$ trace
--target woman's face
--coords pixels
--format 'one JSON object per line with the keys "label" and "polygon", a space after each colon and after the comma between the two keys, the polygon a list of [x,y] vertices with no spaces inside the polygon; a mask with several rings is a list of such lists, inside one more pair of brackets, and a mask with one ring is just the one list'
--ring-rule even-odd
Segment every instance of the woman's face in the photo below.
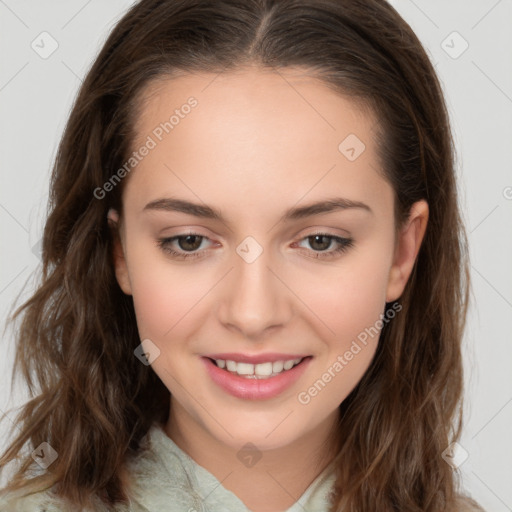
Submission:
{"label": "woman's face", "polygon": [[120,247],[116,247],[116,276],[124,292],[133,296],[140,337],[155,372],[171,392],[171,413],[181,426],[201,431],[236,449],[250,441],[261,449],[278,448],[330,424],[336,419],[338,407],[362,377],[375,354],[386,301],[396,300],[403,291],[423,235],[428,211],[426,203],[416,203],[409,221],[395,239],[392,187],[381,177],[374,139],[375,119],[312,78],[289,70],[278,73],[251,68],[236,73],[188,75],[152,85],[136,126],[135,164],[124,184]]}

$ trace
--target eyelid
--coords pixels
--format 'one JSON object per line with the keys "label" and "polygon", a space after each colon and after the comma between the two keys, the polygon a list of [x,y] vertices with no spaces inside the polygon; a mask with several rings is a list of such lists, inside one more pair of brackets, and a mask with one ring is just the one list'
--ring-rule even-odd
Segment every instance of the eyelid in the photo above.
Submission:
{"label": "eyelid", "polygon": [[209,237],[193,231],[183,232],[176,235],[161,237],[157,239],[157,245],[165,252],[169,254],[173,257],[177,259],[197,258],[202,256],[206,249],[200,251],[190,252],[182,251],[184,252],[177,251],[171,248],[167,247],[167,245],[181,238],[184,238],[188,236],[195,236],[202,239],[201,242],[202,245],[203,240],[207,240],[212,241]]}
{"label": "eyelid", "polygon": [[355,245],[352,237],[345,237],[337,235],[324,231],[319,231],[311,233],[299,238],[298,242],[293,243],[299,243],[312,237],[321,236],[328,238],[333,242],[339,246],[333,250],[318,251],[310,250],[305,250],[310,254],[309,257],[326,260],[330,258],[334,258],[339,255],[340,255]]}
{"label": "eyelid", "polygon": [[[320,251],[308,250],[304,251],[314,254],[313,258],[326,260],[344,252],[353,246],[354,242],[353,238],[349,236],[342,236],[331,233],[326,230],[318,230],[306,234],[298,238],[293,244],[297,244],[311,237],[320,236],[328,238],[333,242],[338,244],[338,248],[331,250]],[[189,236],[195,236],[202,239],[201,244],[205,240],[212,241],[209,237],[193,231],[178,233],[180,234],[157,239],[157,245],[165,252],[171,254],[174,259],[202,258],[207,249],[198,250],[190,252],[180,252],[165,246],[179,239]],[[305,249],[300,247],[298,249]]]}

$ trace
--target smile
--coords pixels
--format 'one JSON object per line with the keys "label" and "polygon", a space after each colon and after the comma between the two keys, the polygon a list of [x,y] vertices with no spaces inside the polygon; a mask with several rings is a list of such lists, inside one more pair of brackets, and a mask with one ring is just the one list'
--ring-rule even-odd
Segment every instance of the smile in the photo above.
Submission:
{"label": "smile", "polygon": [[302,361],[305,358],[296,358],[296,359],[276,361],[272,362],[265,362],[257,364],[244,363],[228,360],[216,359],[215,362],[218,367],[232,373],[246,378],[261,379],[266,379],[271,378],[291,369]]}
{"label": "smile", "polygon": [[222,390],[232,396],[247,400],[266,400],[277,396],[293,386],[296,381],[303,375],[313,358],[312,356],[288,359],[254,363],[238,362],[228,359],[222,359],[206,357],[201,357],[211,381]]}

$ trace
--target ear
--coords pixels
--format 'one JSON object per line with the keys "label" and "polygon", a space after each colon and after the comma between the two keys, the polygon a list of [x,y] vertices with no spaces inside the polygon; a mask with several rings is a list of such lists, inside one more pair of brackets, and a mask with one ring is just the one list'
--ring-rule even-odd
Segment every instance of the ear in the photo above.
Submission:
{"label": "ear", "polygon": [[122,239],[119,222],[119,215],[117,211],[113,209],[110,209],[107,216],[108,222],[111,229],[113,240],[113,256],[115,273],[117,281],[120,287],[125,294],[130,295],[132,294],[131,287]]}
{"label": "ear", "polygon": [[397,300],[402,294],[404,290],[411,273],[425,233],[428,220],[429,211],[428,204],[424,199],[413,204],[410,211],[410,215],[404,226],[400,231],[396,243],[392,266],[390,270],[387,288],[386,298],[386,302],[391,302]]}

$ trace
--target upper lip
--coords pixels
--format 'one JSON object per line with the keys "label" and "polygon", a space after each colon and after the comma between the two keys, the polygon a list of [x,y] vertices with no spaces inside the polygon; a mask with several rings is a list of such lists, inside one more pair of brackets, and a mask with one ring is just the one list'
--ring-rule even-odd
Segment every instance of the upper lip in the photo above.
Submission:
{"label": "upper lip", "polygon": [[230,360],[241,363],[258,364],[267,362],[284,361],[308,357],[308,355],[300,354],[269,353],[254,354],[228,353],[217,353],[215,354],[207,354],[203,356],[212,359]]}

